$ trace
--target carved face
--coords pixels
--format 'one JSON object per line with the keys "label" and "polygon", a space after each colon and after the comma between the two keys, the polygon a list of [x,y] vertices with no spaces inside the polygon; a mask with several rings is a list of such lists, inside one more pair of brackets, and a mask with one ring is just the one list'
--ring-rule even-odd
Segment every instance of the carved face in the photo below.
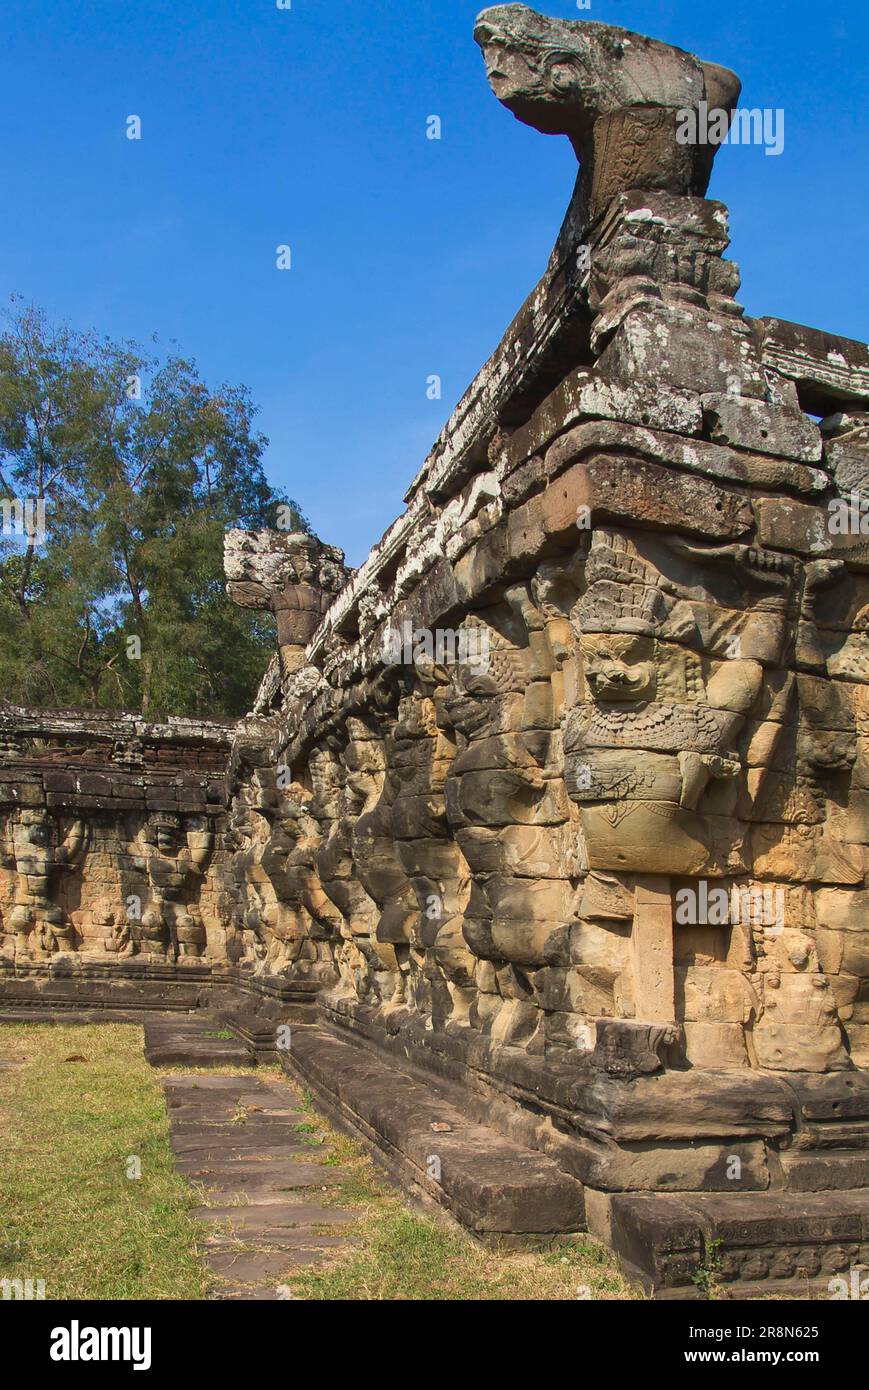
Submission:
{"label": "carved face", "polygon": [[652,639],[647,637],[621,633],[595,633],[583,635],[581,642],[585,678],[594,699],[600,701],[635,701],[653,699],[656,686]]}
{"label": "carved face", "polygon": [[362,723],[351,719],[349,723],[350,739],[343,754],[344,772],[343,802],[345,814],[356,817],[372,808],[378,802],[383,787],[385,768],[385,754],[379,739],[371,737],[371,731]]}
{"label": "carved face", "polygon": [[541,130],[553,133],[565,130],[565,113],[571,124],[575,124],[588,103],[585,99],[586,92],[593,93],[593,82],[583,57],[586,40],[578,25],[566,26],[517,5],[493,6],[479,14],[473,36],[483,52],[488,80],[494,93],[517,117]]}
{"label": "carved face", "polygon": [[526,55],[495,39],[490,26],[478,24],[477,31],[478,38],[484,45],[484,56],[488,81],[499,100],[509,100],[521,94],[526,94],[538,87],[539,81],[535,66]]}
{"label": "carved face", "polygon": [[346,796],[346,810],[348,814],[357,815],[372,807],[378,800],[383,780],[383,776],[366,769],[359,769],[347,773],[345,786]]}
{"label": "carved face", "polygon": [[23,830],[23,837],[32,848],[47,849],[50,845],[51,839],[48,826],[42,821],[25,826]]}
{"label": "carved face", "polygon": [[490,718],[492,701],[498,693],[498,688],[493,678],[487,673],[474,673],[467,668],[457,667],[451,669],[450,692],[444,702],[444,708],[449,724],[459,732],[470,738],[485,728]]}
{"label": "carved face", "polygon": [[162,825],[156,828],[155,840],[158,851],[162,854],[173,857],[177,854],[179,845],[179,832],[174,828]]}
{"label": "carved face", "polygon": [[19,869],[25,872],[34,872],[38,867],[44,871],[53,860],[55,842],[52,825],[46,817],[36,812],[22,814],[21,819],[14,830],[15,851]]}

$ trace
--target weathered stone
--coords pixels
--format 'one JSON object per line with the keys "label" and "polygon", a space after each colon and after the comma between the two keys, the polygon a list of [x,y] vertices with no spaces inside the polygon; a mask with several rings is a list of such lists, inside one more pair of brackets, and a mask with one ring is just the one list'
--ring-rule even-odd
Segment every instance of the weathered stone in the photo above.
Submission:
{"label": "weathered stone", "polygon": [[732,395],[704,395],[702,399],[704,416],[709,422],[711,438],[716,442],[754,451],[809,462],[819,462],[822,452],[822,439],[817,426],[799,410]]}
{"label": "weathered stone", "polygon": [[735,74],[665,44],[606,25],[548,18],[517,3],[486,8],[478,18],[474,32],[486,58],[487,74],[495,95],[521,120],[546,134],[561,133],[570,138],[581,164],[588,204],[595,210],[602,208],[623,188],[669,188],[680,193],[705,192],[715,148],[679,143],[676,138],[677,111],[694,107],[705,98],[729,112],[741,88]]}
{"label": "weathered stone", "polygon": [[[279,1056],[303,1070],[328,1108],[386,1151],[402,1174],[486,1236],[579,1230],[585,1207],[647,1281],[686,1293],[711,1240],[723,1240],[722,1279],[776,1290],[860,1256],[867,1235],[859,1199],[869,1144],[869,931],[864,903],[869,827],[869,533],[861,499],[869,479],[869,356],[865,347],[803,326],[742,318],[725,208],[703,196],[716,147],[679,140],[681,119],[717,102],[728,116],[739,91],[734,75],[670,46],[596,22],[552,20],[513,4],[484,11],[475,30],[496,95],[525,123],[572,140],[581,174],[545,274],[456,408],[408,491],[406,508],[356,573],[313,535],[231,531],[226,544],[227,587],[236,602],[276,614],[279,648],[245,721],[149,720],[130,712],[0,709],[0,1004],[6,1017],[123,1016],[218,1007],[231,1039],[209,1039],[180,1017],[149,1025],[149,1053],[162,1061]],[[215,1106],[211,1134],[190,1134],[201,1118],[188,1096],[175,1138],[184,1171],[273,1207],[277,1194],[325,1181],[270,1118],[235,1136],[221,1088],[202,1081]]]}
{"label": "weathered stone", "polygon": [[314,537],[304,533],[277,532],[248,532],[232,529],[225,536],[225,563],[228,595],[242,607],[271,610],[277,618],[279,646],[285,669],[291,672],[304,663],[304,650],[332,599],[347,577],[343,552],[334,547],[325,546]]}
{"label": "weathered stone", "polygon": [[623,321],[599,359],[602,371],[613,378],[623,380],[659,380],[666,386],[682,390],[695,390],[701,395],[726,393],[732,384],[737,384],[740,395],[763,400],[766,388],[761,364],[754,341],[747,331],[716,320],[699,308],[659,304],[638,306]]}
{"label": "weathered stone", "polygon": [[754,327],[759,337],[764,363],[784,377],[797,382],[803,394],[803,408],[821,414],[840,409],[842,401],[857,401],[869,399],[869,349],[866,344],[847,339],[813,328],[773,318],[762,318],[755,321]]}
{"label": "weathered stone", "polygon": [[630,523],[725,537],[742,536],[752,528],[751,512],[743,498],[704,479],[678,474],[638,459],[599,456],[574,465],[558,475],[539,498],[541,536],[551,536],[563,540],[598,523],[618,517]]}

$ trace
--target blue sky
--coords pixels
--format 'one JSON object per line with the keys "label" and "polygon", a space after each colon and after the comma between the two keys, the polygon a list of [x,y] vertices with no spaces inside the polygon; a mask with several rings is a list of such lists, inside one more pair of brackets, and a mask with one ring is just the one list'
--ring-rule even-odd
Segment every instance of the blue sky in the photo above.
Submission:
{"label": "blue sky", "polygon": [[[5,0],[1,68],[3,218],[0,222],[0,295],[17,292],[79,328],[146,341],[153,335],[195,357],[209,382],[245,382],[260,407],[259,425],[269,437],[268,477],[300,502],[318,533],[358,564],[402,506],[401,497],[448,414],[543,270],[571,191],[576,165],[568,142],[523,128],[491,95],[471,29],[480,4],[457,0],[293,0],[289,12],[261,0]],[[778,158],[750,145],[720,151],[709,192],[731,208],[732,255],[741,264],[745,311],[794,319],[858,338],[867,333],[867,66],[869,11],[865,0],[727,0],[595,0],[581,13],[573,0],[546,0],[548,14],[622,24],[734,68],[743,79],[742,104],[785,109],[785,148]],[[291,245],[293,269],[276,270],[275,247]],[[443,400],[426,399],[426,378],[442,376]],[[426,117],[441,116],[442,140],[426,140]],[[142,117],[142,140],[125,138],[130,114]]]}

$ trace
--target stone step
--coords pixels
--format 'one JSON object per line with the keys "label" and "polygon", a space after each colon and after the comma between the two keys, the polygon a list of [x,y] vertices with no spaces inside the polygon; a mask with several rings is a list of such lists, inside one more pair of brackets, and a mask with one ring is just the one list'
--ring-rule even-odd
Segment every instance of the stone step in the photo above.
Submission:
{"label": "stone step", "polygon": [[217,1019],[207,1014],[191,1015],[163,1015],[147,1019],[144,1024],[144,1055],[152,1066],[188,1066],[199,1067],[250,1066],[255,1064],[245,1043],[235,1036],[228,1038],[218,1036],[229,1029]]}
{"label": "stone step", "polygon": [[279,1054],[283,1067],[312,1091],[317,1101],[336,1123],[362,1137],[385,1157],[391,1172],[445,1206],[467,1227],[482,1237],[527,1237],[585,1230],[583,1186],[565,1173],[550,1158],[510,1140],[493,1129],[473,1121],[418,1080],[396,1070],[394,1065],[361,1045],[316,1026],[296,1031],[290,1051]]}
{"label": "stone step", "polygon": [[684,1193],[674,1194],[614,1194],[609,1201],[609,1240],[629,1275],[634,1274],[656,1297],[703,1297],[704,1282],[733,1286],[733,1296],[808,1296],[828,1296],[829,1281],[869,1262],[869,1187],[845,1192]]}
{"label": "stone step", "polygon": [[[339,1181],[331,1168],[318,1162],[308,1162],[304,1154],[297,1160],[276,1155],[264,1155],[259,1158],[235,1155],[217,1155],[211,1158],[176,1156],[176,1168],[192,1181],[216,1192],[235,1193],[253,1200],[253,1194],[267,1194],[267,1200],[272,1201],[275,1193],[287,1193],[298,1189],[315,1188],[325,1190]],[[227,1198],[223,1204],[231,1204]]]}
{"label": "stone step", "polygon": [[232,1233],[265,1237],[270,1233],[302,1226],[337,1227],[354,1223],[359,1213],[336,1207],[328,1207],[312,1204],[283,1202],[268,1204],[200,1207],[192,1210],[191,1215],[207,1225],[224,1227]]}
{"label": "stone step", "polygon": [[842,1191],[852,1189],[869,1188],[869,1148],[831,1149],[818,1151],[788,1150],[779,1155],[787,1189],[797,1192]]}
{"label": "stone step", "polygon": [[[104,1008],[74,1008],[52,1011],[23,1007],[19,1009],[11,1008],[0,1010],[0,1024],[36,1023],[62,1025],[72,1025],[122,1023],[142,1025],[142,1013],[140,1009]],[[160,1004],[160,1012],[165,1011],[165,1004]]]}
{"label": "stone step", "polygon": [[252,1056],[259,1060],[275,1060],[279,1049],[290,1046],[293,1026],[313,1024],[316,1019],[316,1006],[314,993],[300,994],[298,999],[281,1005],[279,1018],[272,1018],[244,1010],[217,1010],[215,1016],[245,1042]]}
{"label": "stone step", "polygon": [[179,1110],[202,1109],[205,1118],[218,1122],[230,1120],[240,1106],[261,1117],[278,1116],[304,1119],[304,1112],[300,1111],[298,1097],[280,1080],[266,1082],[252,1072],[248,1074],[226,1075],[201,1074],[191,1078],[168,1075],[162,1079],[170,1112]]}

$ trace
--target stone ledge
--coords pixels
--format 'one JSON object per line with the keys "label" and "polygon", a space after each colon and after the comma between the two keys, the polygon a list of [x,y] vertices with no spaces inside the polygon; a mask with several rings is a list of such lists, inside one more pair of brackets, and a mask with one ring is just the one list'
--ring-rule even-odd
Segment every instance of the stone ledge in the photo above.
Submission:
{"label": "stone ledge", "polygon": [[251,1056],[246,1043],[237,1037],[225,1038],[217,1035],[231,1030],[221,1025],[221,1020],[201,1015],[195,1017],[166,1015],[159,1015],[146,1021],[144,1025],[144,1056],[153,1067],[176,1066],[219,1067],[226,1066],[251,1066]]}
{"label": "stone ledge", "polygon": [[480,1236],[526,1236],[553,1235],[586,1229],[582,1185],[561,1171],[551,1159],[527,1149],[474,1121],[416,1080],[359,1046],[316,1027],[295,1029],[291,1051],[280,1055],[285,1070],[312,1088],[318,1100],[333,1117],[361,1133],[369,1143],[379,1147],[398,1174],[451,1211],[468,1228]]}
{"label": "stone ledge", "polygon": [[[794,1122],[793,1074],[786,1083],[773,1073],[756,1071],[669,1070],[628,1080],[601,1072],[591,1064],[591,1054],[561,1049],[560,1054],[530,1055],[522,1048],[496,1043],[475,1030],[452,1025],[448,1030],[426,1030],[421,1022],[397,1012],[385,1019],[369,1006],[323,994],[317,1004],[326,1022],[377,1048],[395,1065],[415,1068],[441,1086],[458,1086],[471,1102],[474,1096],[493,1113],[501,1101],[525,1119],[528,1134],[550,1118],[567,1138],[572,1136],[610,1145],[697,1145],[698,1140],[738,1142],[743,1139],[781,1140],[790,1135]],[[839,1085],[833,1077],[818,1077],[820,1095]]]}
{"label": "stone ledge", "polygon": [[732,1285],[733,1294],[788,1294],[792,1297],[820,1292],[831,1278],[869,1260],[869,1188],[838,1193],[644,1194],[617,1194],[610,1199],[607,1226],[609,1242],[629,1270],[636,1273],[646,1288],[669,1297],[696,1297],[694,1276],[704,1268],[716,1282]]}
{"label": "stone ledge", "polygon": [[321,985],[314,979],[291,980],[280,976],[254,976],[224,964],[193,960],[184,963],[152,962],[137,957],[107,963],[66,957],[63,966],[46,961],[24,964],[0,959],[0,1010],[4,1019],[23,1019],[25,1015],[50,1021],[52,1012],[60,1013],[67,1022],[76,1011],[108,1020],[109,1013],[121,1012],[131,1020],[155,1012],[189,1013],[201,1008],[223,1009],[250,1023],[251,1038],[257,1033],[257,1053],[265,1050],[260,1035],[266,1029],[273,1033],[276,1022],[305,1018]]}

